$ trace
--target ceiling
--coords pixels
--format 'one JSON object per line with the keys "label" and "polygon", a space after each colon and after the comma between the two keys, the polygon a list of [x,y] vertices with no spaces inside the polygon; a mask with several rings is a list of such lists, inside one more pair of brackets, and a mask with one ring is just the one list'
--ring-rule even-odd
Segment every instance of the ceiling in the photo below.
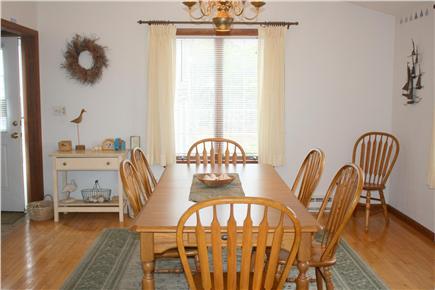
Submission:
{"label": "ceiling", "polygon": [[429,3],[422,1],[357,1],[352,3],[369,9],[381,12],[387,14],[395,16],[401,16],[406,13],[410,10],[420,6]]}

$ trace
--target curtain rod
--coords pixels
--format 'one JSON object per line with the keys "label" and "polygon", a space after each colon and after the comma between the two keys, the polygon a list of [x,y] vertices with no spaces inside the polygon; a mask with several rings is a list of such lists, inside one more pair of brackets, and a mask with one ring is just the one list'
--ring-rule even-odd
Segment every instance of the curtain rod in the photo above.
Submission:
{"label": "curtain rod", "polygon": [[[161,24],[193,24],[198,25],[209,24],[213,24],[213,22],[203,21],[173,21],[153,20],[140,20],[136,22],[139,24],[146,24],[150,25]],[[286,26],[288,30],[292,25],[297,25],[300,23],[298,22],[287,22],[273,21],[269,22],[265,21],[267,22],[233,22],[232,25],[263,25],[268,26],[266,25],[275,26]]]}

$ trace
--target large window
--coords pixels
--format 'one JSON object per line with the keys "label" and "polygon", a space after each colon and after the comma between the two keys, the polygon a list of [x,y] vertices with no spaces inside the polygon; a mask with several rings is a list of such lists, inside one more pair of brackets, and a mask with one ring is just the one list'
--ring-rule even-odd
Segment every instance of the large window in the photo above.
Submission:
{"label": "large window", "polygon": [[241,144],[248,156],[257,156],[258,151],[257,142],[257,59],[258,42],[256,38],[230,38],[208,37],[206,38],[177,38],[177,45],[175,120],[176,148],[177,156],[185,156],[190,146],[199,139],[211,137],[222,137],[232,139]]}

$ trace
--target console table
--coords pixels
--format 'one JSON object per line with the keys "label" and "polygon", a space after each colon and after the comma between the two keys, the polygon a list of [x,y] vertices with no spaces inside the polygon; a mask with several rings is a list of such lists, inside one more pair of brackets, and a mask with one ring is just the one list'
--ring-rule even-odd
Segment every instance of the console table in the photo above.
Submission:
{"label": "console table", "polygon": [[[63,152],[57,151],[51,154],[53,165],[53,195],[54,217],[55,222],[59,222],[59,212],[119,212],[119,221],[122,222],[124,218],[123,213],[123,188],[119,172],[120,164],[127,156],[127,151],[95,151],[87,150],[85,151],[79,151]],[[58,173],[62,172],[66,174],[67,171],[116,171],[118,176],[118,193],[112,193],[112,197],[118,194],[118,200],[112,200],[102,203],[91,203],[81,200],[77,200],[73,202],[66,203],[59,200],[58,185]]]}

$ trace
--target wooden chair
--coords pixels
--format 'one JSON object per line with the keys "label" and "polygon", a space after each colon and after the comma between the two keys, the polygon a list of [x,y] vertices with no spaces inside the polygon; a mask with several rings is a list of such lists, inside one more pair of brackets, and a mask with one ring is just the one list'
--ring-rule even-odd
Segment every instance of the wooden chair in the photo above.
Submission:
{"label": "wooden chair", "polygon": [[[319,241],[313,240],[311,257],[308,265],[315,268],[317,289],[323,289],[323,281],[325,281],[327,289],[333,289],[332,275],[330,267],[334,265],[336,261],[335,254],[341,235],[355,208],[358,203],[362,189],[363,183],[363,171],[356,165],[350,164],[344,166],[337,172],[330,185],[325,196],[317,217],[317,220],[321,223],[326,208],[329,202],[330,197],[333,197],[331,206],[327,221],[321,234]],[[285,256],[287,251],[281,251],[281,255]],[[286,261],[280,258],[280,263],[282,264]],[[287,280],[291,282],[292,278]]]}
{"label": "wooden chair", "polygon": [[[180,257],[190,289],[282,289],[288,274],[294,261],[300,244],[301,234],[300,224],[292,210],[280,203],[269,199],[249,197],[241,198],[219,198],[198,203],[189,208],[180,218],[177,228],[177,245],[180,253]],[[194,238],[198,247],[200,266],[200,271],[193,275],[189,265],[185,251],[185,242]],[[278,260],[284,234],[290,226],[293,236],[292,247],[282,271],[278,271]],[[241,258],[240,273],[237,269],[237,250],[241,245]],[[219,221],[225,214],[229,216],[226,224],[222,226]],[[196,226],[185,226],[186,222],[191,219],[193,224],[193,217],[196,217]],[[266,246],[267,240],[271,241],[270,255],[266,256]],[[209,253],[207,245],[208,240],[211,244],[211,260],[209,265]],[[227,258],[227,269],[224,271],[223,256]],[[255,256],[252,255],[253,246],[257,246]],[[271,225],[272,217],[276,218]],[[213,268],[213,272],[210,271],[210,264]]]}
{"label": "wooden chair", "polygon": [[318,184],[323,171],[325,159],[324,154],[322,150],[317,148],[310,151],[304,160],[300,168],[291,190],[295,195],[297,194],[299,200],[307,209],[310,203],[312,195]]}
{"label": "wooden chair", "polygon": [[[390,134],[382,132],[368,132],[358,138],[354,146],[352,158],[352,162],[359,165],[363,169],[365,180],[363,189],[367,194],[360,197],[366,199],[365,208],[365,230],[368,230],[371,203],[371,200],[381,201],[380,202],[383,208],[384,216],[387,223],[388,223],[388,212],[383,190],[393,168],[398,156],[400,147],[399,143],[396,137]],[[372,197],[372,192],[376,190],[379,194],[379,198]]]}
{"label": "wooden chair", "polygon": [[142,181],[144,188],[146,188],[148,192],[152,193],[157,185],[157,181],[147,160],[143,151],[138,147],[137,147],[132,150],[131,160],[134,166],[137,170],[140,177]]}
{"label": "wooden chair", "polygon": [[221,138],[206,138],[198,141],[193,144],[188,151],[187,156],[187,165],[194,162],[198,165],[202,163],[205,164],[210,164],[213,166],[216,164],[221,165],[224,163],[225,165],[240,163],[246,164],[246,155],[241,145],[234,141],[229,139]]}
{"label": "wooden chair", "polygon": [[[141,179],[137,171],[132,162],[128,160],[121,161],[120,169],[120,173],[122,182],[124,189],[125,194],[136,217],[140,211],[146,204],[152,193],[147,191],[143,186]],[[156,255],[156,259],[161,258],[177,258],[179,257],[177,248],[173,248],[168,250],[161,254]],[[198,253],[196,247],[190,247],[185,250],[189,258],[195,258],[196,265],[198,261],[197,258]],[[155,272],[162,273],[179,273],[183,270],[175,268],[177,269],[159,269]]]}
{"label": "wooden chair", "polygon": [[141,181],[139,174],[136,169],[132,162],[128,160],[122,160],[120,167],[120,174],[125,194],[129,202],[130,206],[133,212],[136,217],[151,195],[151,192],[146,189]]}

